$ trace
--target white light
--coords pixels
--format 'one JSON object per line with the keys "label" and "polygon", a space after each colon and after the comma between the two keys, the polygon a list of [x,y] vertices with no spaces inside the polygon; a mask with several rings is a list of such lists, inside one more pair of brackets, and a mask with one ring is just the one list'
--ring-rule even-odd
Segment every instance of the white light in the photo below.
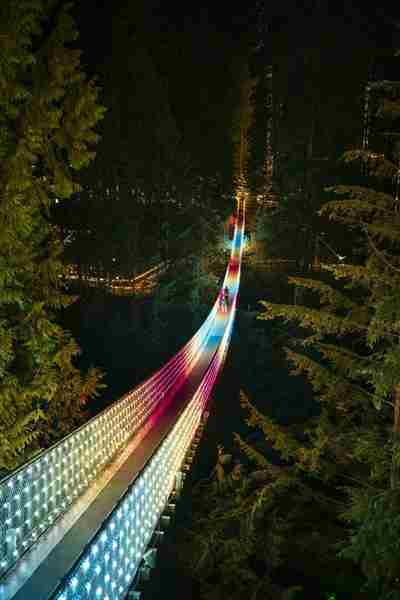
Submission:
{"label": "white light", "polygon": [[87,572],[90,567],[90,562],[88,558],[86,558],[84,562],[82,564],[82,568],[84,572]]}
{"label": "white light", "polygon": [[73,589],[74,590],[75,590],[78,584],[78,579],[75,577],[73,577],[72,581],[71,579],[71,584],[70,584]]}

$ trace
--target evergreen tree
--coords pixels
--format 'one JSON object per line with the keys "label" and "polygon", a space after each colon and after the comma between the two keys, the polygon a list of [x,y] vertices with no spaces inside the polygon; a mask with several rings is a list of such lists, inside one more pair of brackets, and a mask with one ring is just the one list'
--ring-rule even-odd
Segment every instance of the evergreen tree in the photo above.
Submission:
{"label": "evergreen tree", "polygon": [[[282,564],[285,537],[291,528],[292,514],[288,514],[288,502],[276,509],[266,498],[266,494],[256,497],[261,492],[260,483],[271,483],[271,472],[265,467],[247,474],[241,463],[236,461],[219,446],[216,465],[210,478],[199,481],[192,491],[192,502],[187,517],[189,521],[186,528],[181,532],[178,549],[181,562],[188,568],[197,584],[201,597],[222,600],[227,597],[237,600],[247,595],[256,600],[272,599],[283,600],[294,599],[301,586],[296,585],[286,588],[273,581],[272,572]],[[282,499],[284,486],[275,494]],[[291,486],[288,481],[286,488]]]}
{"label": "evergreen tree", "polygon": [[[318,259],[318,234],[329,226],[317,213],[324,200],[323,187],[329,184],[334,186],[341,174],[334,165],[344,148],[352,147],[360,129],[359,90],[368,68],[368,55],[364,50],[366,29],[353,26],[365,18],[355,7],[346,6],[334,15],[323,3],[314,3],[306,13],[302,7],[293,7],[292,19],[282,19],[284,9],[279,5],[273,6],[261,1],[258,51],[254,57],[254,67],[261,80],[257,96],[256,117],[252,135],[251,167],[256,174],[252,182],[261,204],[257,216],[257,239],[263,243],[257,245],[257,251],[263,253],[266,258],[281,257],[296,262],[298,270],[308,271]],[[266,127],[271,118],[271,140],[274,168],[272,185],[265,177]],[[358,15],[353,23],[349,15],[353,10]]]}
{"label": "evergreen tree", "polygon": [[[399,350],[400,292],[400,221],[397,196],[380,178],[397,173],[396,145],[392,143],[387,146],[386,155],[366,151],[346,152],[345,161],[365,160],[370,186],[336,186],[329,191],[337,196],[322,207],[321,214],[349,228],[353,236],[358,232],[363,243],[353,264],[330,265],[331,281],[291,278],[290,282],[305,289],[311,306],[274,305],[263,301],[264,310],[259,319],[280,318],[287,322],[296,322],[307,333],[301,344],[303,351],[296,344],[287,349],[288,357],[294,366],[293,374],[305,374],[310,381],[320,404],[320,415],[306,426],[301,434],[285,431],[244,401],[250,412],[250,423],[261,427],[266,436],[304,483],[318,480],[330,489],[329,495],[344,493],[345,506],[337,513],[350,527],[349,535],[345,535],[340,556],[353,559],[362,569],[370,587],[380,599],[399,598],[400,555],[399,548],[400,523],[398,518],[400,482],[400,354]],[[391,120],[391,140],[397,124],[400,90],[385,82],[386,93],[379,103],[377,115],[381,123]],[[253,451],[243,440],[238,441],[249,455]],[[391,100],[386,100],[390,86]]]}
{"label": "evergreen tree", "polygon": [[62,247],[57,228],[52,224],[51,213],[57,200],[67,198],[79,189],[75,173],[87,165],[94,156],[93,146],[98,141],[94,128],[105,110],[97,103],[98,89],[94,80],[87,79],[80,66],[80,52],[75,47],[77,33],[67,6],[51,0],[3,0],[0,10],[0,286],[0,469],[12,468],[42,444],[51,442],[82,421],[84,415],[83,404],[97,392],[99,374],[93,369],[83,378],[73,362],[79,350],[68,333],[62,330],[56,320],[57,311],[70,303],[62,288]]}

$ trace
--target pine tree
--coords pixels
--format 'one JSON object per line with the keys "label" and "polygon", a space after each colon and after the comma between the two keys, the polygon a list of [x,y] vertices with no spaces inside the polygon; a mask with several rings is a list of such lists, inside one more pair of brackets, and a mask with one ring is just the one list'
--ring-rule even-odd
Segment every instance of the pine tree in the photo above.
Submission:
{"label": "pine tree", "polygon": [[291,516],[287,511],[287,504],[276,510],[266,496],[261,494],[260,481],[265,485],[271,478],[264,461],[262,470],[246,474],[242,464],[236,461],[219,446],[217,462],[211,477],[199,481],[191,492],[192,502],[187,515],[188,521],[187,528],[181,528],[178,548],[180,560],[195,580],[202,598],[212,598],[216,600],[227,598],[238,599],[247,594],[255,600],[274,598],[278,600],[288,600],[295,597],[301,586],[295,586],[285,589],[275,582],[271,576],[272,571],[282,563],[284,539],[291,526]]}
{"label": "pine tree", "polygon": [[57,311],[72,302],[62,289],[62,248],[57,229],[52,223],[51,214],[57,200],[67,198],[79,189],[75,174],[94,157],[93,145],[98,141],[94,128],[105,110],[97,102],[99,91],[95,81],[87,78],[80,67],[80,51],[75,48],[77,33],[68,7],[52,0],[3,0],[0,9],[0,333],[0,469],[12,468],[44,444],[52,441],[84,419],[83,405],[97,390],[99,374],[93,369],[83,378],[73,363],[78,349],[68,332],[63,331],[56,321]]}
{"label": "pine tree", "polygon": [[[320,416],[307,424],[301,434],[286,432],[260,413],[245,400],[244,404],[250,412],[250,424],[261,427],[265,435],[307,484],[316,478],[329,487],[332,493],[345,492],[346,506],[337,513],[349,525],[350,531],[342,545],[341,557],[353,559],[362,569],[370,587],[379,598],[399,598],[400,554],[399,548],[400,522],[398,517],[400,494],[400,360],[399,332],[400,312],[400,217],[397,196],[383,178],[398,174],[396,147],[391,142],[385,154],[357,151],[345,153],[345,161],[365,161],[368,175],[364,186],[341,185],[329,189],[335,197],[321,208],[320,214],[347,227],[356,240],[357,233],[363,241],[358,255],[352,264],[331,265],[327,268],[332,277],[328,280],[290,279],[290,283],[305,289],[309,300],[308,306],[276,305],[263,301],[264,310],[259,319],[282,319],[286,322],[296,322],[303,330],[306,336],[286,350],[293,367],[292,374],[305,374],[311,383],[320,406]],[[391,121],[391,140],[396,130],[400,99],[400,89],[386,83],[384,96],[379,103],[377,116],[381,123]],[[238,440],[247,454],[252,451],[244,441]]]}

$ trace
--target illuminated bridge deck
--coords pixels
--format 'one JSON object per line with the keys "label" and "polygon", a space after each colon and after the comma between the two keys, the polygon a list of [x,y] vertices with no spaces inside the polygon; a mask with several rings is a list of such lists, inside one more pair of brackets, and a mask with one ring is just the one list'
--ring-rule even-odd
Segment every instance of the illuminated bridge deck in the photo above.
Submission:
{"label": "illuminated bridge deck", "polygon": [[[27,496],[38,503],[40,485],[46,486],[43,493],[47,492],[61,476],[72,472],[79,477],[80,487],[75,492],[76,498],[63,513],[48,526],[49,516],[45,500],[42,508],[44,533],[20,556],[16,550],[14,565],[0,580],[0,600],[77,600],[101,597],[122,600],[132,583],[152,534],[174,488],[174,479],[181,470],[184,459],[206,407],[215,382],[222,368],[232,331],[239,287],[245,216],[239,218],[222,287],[228,286],[231,300],[229,310],[223,312],[217,300],[203,325],[183,349],[155,374],[99,416],[72,434],[53,448],[45,451],[35,468],[29,463],[2,483],[9,513],[13,509],[13,519],[27,528],[31,523],[21,509],[32,511],[32,502],[19,499]],[[93,467],[87,457],[109,456],[111,462],[94,476],[90,484],[79,494],[82,484],[81,472]],[[135,539],[134,559],[122,558],[127,538],[133,535]],[[74,461],[74,468],[61,466],[63,453]],[[127,410],[132,397],[142,412],[137,414]],[[117,569],[110,574],[107,556],[111,556]],[[145,414],[139,426],[134,424],[141,414]],[[99,552],[98,539],[107,552]],[[143,412],[143,402],[149,402],[147,412]],[[95,452],[91,453],[87,447],[95,444]],[[113,443],[118,450],[111,456]],[[21,535],[23,527],[13,531]],[[47,468],[46,475],[37,476]],[[136,514],[133,526],[132,514]],[[11,560],[10,550],[6,556]]]}
{"label": "illuminated bridge deck", "polygon": [[[67,514],[56,527],[57,531],[52,530],[44,536],[42,541],[30,551],[17,568],[0,587],[0,600],[8,600],[12,598],[16,600],[48,600],[52,596],[63,577],[69,572],[89,541],[93,538],[99,526],[108,516],[126,490],[139,474],[166,434],[172,427],[183,408],[192,397],[204,376],[221,339],[225,317],[221,322],[221,326],[208,341],[206,349],[202,353],[199,362],[189,378],[175,396],[165,413],[155,420],[154,424],[142,440],[138,440],[138,436],[133,439],[121,458],[125,459],[121,465],[121,459],[110,468],[114,471],[108,484],[100,491],[96,497],[83,499],[88,507],[71,527],[72,516]],[[58,541],[64,531],[68,532]],[[32,575],[27,578],[31,571]]]}

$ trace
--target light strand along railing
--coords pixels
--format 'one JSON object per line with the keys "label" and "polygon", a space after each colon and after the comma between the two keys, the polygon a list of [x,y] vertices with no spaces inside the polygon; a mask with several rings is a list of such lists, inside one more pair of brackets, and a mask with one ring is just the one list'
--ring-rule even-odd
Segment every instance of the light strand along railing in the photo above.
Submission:
{"label": "light strand along railing", "polygon": [[52,597],[55,600],[76,600],[86,598],[93,598],[105,600],[120,600],[125,597],[135,577],[147,547],[152,538],[173,489],[176,477],[181,468],[188,449],[194,437],[217,376],[225,356],[232,328],[232,319],[208,370],[195,394],[180,416],[176,423],[142,471],[78,560],[66,579]]}
{"label": "light strand along railing", "polygon": [[[70,572],[53,595],[51,600],[80,600],[84,598],[95,598],[99,600],[122,600],[130,589],[173,489],[188,449],[195,435],[218,375],[224,363],[232,334],[240,276],[240,263],[242,246],[240,238],[240,246],[237,273],[232,275],[228,266],[226,280],[234,285],[233,305],[221,340],[208,369],[191,401],[183,411],[172,429],[147,463],[141,473],[133,483],[83,552]],[[243,236],[243,224],[239,235]]]}
{"label": "light strand along railing", "polygon": [[[44,452],[0,482],[0,576],[7,572],[30,547],[35,544],[42,534],[50,528],[61,515],[65,513],[87,489],[104,468],[123,450],[130,438],[138,432],[162,399],[165,405],[165,395],[171,395],[185,381],[206,343],[218,309],[216,301],[206,320],[189,342],[155,374],[86,424]],[[223,281],[227,280],[228,269]]]}
{"label": "light strand along railing", "polygon": [[182,385],[200,355],[208,336],[210,327],[216,311],[215,306],[202,326],[186,345],[158,371],[146,381],[83,426],[0,482],[0,577],[9,570],[18,560],[61,515],[65,513],[86,490],[99,474],[126,445],[130,438],[138,432],[160,401],[165,401],[165,397]]}

